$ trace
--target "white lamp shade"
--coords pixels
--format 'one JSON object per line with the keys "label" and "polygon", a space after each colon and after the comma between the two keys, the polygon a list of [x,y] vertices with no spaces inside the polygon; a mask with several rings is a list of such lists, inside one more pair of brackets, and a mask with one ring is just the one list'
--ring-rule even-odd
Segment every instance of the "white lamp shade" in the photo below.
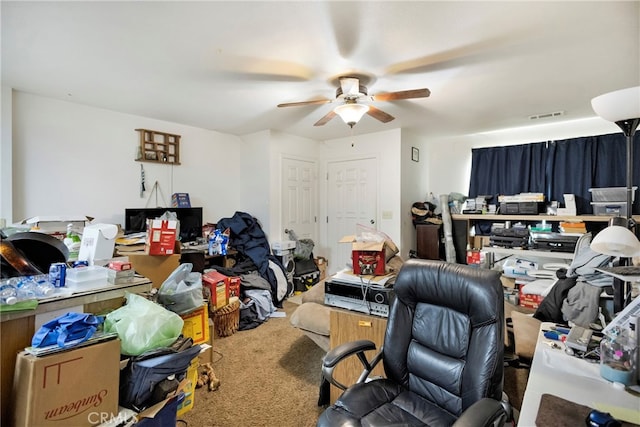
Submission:
{"label": "white lamp shade", "polygon": [[615,225],[607,227],[598,233],[593,239],[590,246],[593,251],[606,255],[622,257],[629,257],[640,256],[640,242],[632,232],[625,227]]}
{"label": "white lamp shade", "polygon": [[592,99],[591,103],[593,109],[596,114],[604,119],[612,122],[616,122],[624,120],[640,118],[640,86],[638,86],[607,93],[599,96]]}
{"label": "white lamp shade", "polygon": [[349,103],[337,106],[333,111],[340,116],[345,123],[350,124],[354,124],[358,122],[362,117],[369,109],[369,106],[361,104],[353,103]]}

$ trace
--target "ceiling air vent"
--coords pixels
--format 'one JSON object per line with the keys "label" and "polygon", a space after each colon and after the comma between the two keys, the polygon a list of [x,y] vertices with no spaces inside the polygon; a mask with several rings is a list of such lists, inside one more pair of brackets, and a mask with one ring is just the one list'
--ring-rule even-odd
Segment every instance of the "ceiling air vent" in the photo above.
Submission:
{"label": "ceiling air vent", "polygon": [[532,120],[543,119],[555,117],[564,115],[566,113],[563,111],[555,111],[557,112],[546,113],[533,115],[529,116],[529,119]]}

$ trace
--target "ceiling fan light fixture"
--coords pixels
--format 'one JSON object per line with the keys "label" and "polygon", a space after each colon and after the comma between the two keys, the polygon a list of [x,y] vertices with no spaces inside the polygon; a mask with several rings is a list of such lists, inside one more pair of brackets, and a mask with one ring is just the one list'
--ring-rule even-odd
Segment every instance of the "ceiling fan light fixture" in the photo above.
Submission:
{"label": "ceiling fan light fixture", "polygon": [[335,107],[334,112],[341,117],[344,122],[351,127],[355,125],[369,109],[369,106],[361,104],[355,103],[347,103],[342,105]]}

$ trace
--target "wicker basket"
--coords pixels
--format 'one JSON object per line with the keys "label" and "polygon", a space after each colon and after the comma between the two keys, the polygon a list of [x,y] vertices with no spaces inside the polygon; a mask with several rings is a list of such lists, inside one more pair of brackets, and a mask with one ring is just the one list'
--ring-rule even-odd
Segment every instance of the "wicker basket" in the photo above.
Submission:
{"label": "wicker basket", "polygon": [[240,303],[239,301],[235,301],[215,311],[213,316],[214,320],[214,326],[216,333],[219,337],[224,337],[232,335],[237,331],[239,326]]}

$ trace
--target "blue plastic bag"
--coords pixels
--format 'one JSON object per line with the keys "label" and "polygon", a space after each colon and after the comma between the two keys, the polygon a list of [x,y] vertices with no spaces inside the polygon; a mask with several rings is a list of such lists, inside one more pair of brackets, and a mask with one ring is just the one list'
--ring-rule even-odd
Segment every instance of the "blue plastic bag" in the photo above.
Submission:
{"label": "blue plastic bag", "polygon": [[59,348],[66,348],[74,346],[83,342],[91,338],[98,328],[104,321],[104,317],[85,313],[69,312],[50,321],[42,325],[32,338],[32,346],[38,348],[46,347],[57,344]]}

